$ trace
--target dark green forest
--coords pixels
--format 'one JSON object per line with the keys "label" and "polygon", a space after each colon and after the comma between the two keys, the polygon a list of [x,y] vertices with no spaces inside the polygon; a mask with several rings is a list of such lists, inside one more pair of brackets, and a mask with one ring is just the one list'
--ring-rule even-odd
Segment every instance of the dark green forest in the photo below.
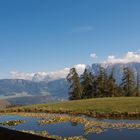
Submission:
{"label": "dark green forest", "polygon": [[114,76],[115,69],[112,69],[110,74],[107,74],[106,70],[102,67],[100,67],[99,74],[95,75],[94,75],[86,70],[86,68],[83,74],[79,76],[75,68],[71,68],[69,73],[67,77],[68,82],[70,83],[69,92],[69,100],[74,100],[85,99],[94,98],[111,97],[115,97],[128,96],[126,97],[135,96],[140,96],[140,91],[139,86],[140,88],[140,82],[139,77],[135,78],[134,73],[131,69],[127,67],[123,68],[123,74],[120,85],[119,83],[118,85]]}

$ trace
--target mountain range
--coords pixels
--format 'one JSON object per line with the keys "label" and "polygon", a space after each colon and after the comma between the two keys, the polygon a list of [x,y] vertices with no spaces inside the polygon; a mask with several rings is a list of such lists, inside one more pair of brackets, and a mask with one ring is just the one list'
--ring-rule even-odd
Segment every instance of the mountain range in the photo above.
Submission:
{"label": "mountain range", "polygon": [[[68,98],[68,90],[69,84],[65,78],[63,78],[55,80],[50,79],[50,76],[48,80],[47,77],[41,79],[39,75],[36,75],[33,80],[14,79],[1,79],[0,82],[0,98],[3,99],[7,99],[10,103],[15,104],[27,104],[44,103],[48,102],[57,101],[67,100]],[[98,63],[90,65],[87,65],[86,69],[93,74],[96,75],[99,73],[100,67],[104,67],[108,75],[109,74],[110,74],[112,70],[113,67],[114,69],[114,75],[118,84],[122,82],[121,81],[123,73],[123,69],[124,67],[128,67],[132,69],[134,71],[135,79],[138,75],[140,78],[140,63],[132,62],[130,63],[117,63],[113,64],[109,63]]]}
{"label": "mountain range", "polygon": [[140,63],[134,62],[130,62],[132,63],[114,63],[116,64],[109,63],[105,63],[97,64],[99,63],[93,64],[90,66],[89,65],[85,68],[94,75],[97,75],[99,73],[100,69],[100,67],[103,67],[106,71],[108,75],[112,72],[112,69],[114,69],[114,76],[116,80],[117,83],[120,84],[122,79],[123,73],[123,69],[126,67],[130,68],[134,73],[134,76],[136,80],[138,76],[139,78],[140,76]]}
{"label": "mountain range", "polygon": [[68,98],[68,81],[67,83],[66,79],[60,79],[49,82],[44,81],[40,81],[36,82],[27,80],[19,79],[1,79],[0,82],[0,98],[3,99],[7,99],[10,103],[15,104],[27,104],[44,103],[48,102],[65,100]]}

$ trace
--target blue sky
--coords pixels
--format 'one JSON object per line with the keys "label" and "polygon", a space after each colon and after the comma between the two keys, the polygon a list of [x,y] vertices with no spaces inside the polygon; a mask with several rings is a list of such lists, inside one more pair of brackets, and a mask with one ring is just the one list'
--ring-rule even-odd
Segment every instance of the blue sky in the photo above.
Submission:
{"label": "blue sky", "polygon": [[[14,71],[29,72],[29,73],[41,71],[53,71],[65,68],[66,67],[71,67],[76,64],[90,64],[96,62],[104,61],[109,55],[115,55],[118,57],[123,57],[128,51],[135,52],[140,49],[140,0],[0,0],[0,78],[5,78],[9,77],[9,72]],[[93,59],[89,56],[94,52],[98,57]]]}

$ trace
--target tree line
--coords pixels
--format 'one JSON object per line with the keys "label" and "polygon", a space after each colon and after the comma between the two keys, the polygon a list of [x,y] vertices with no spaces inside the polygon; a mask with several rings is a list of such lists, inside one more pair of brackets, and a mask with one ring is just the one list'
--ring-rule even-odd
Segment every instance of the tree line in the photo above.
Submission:
{"label": "tree line", "polygon": [[97,75],[93,75],[92,73],[87,71],[87,68],[81,76],[79,76],[75,68],[71,68],[69,73],[67,77],[68,82],[70,83],[69,92],[69,100],[75,100],[93,98],[111,97],[128,96],[140,96],[140,88],[139,90],[140,84],[140,79],[138,75],[137,78],[135,78],[134,73],[131,69],[127,67],[123,68],[123,74],[120,85],[117,83],[114,75],[115,71],[114,67],[113,69],[112,69],[110,74],[107,74],[106,70],[102,67],[101,66],[99,72]]}

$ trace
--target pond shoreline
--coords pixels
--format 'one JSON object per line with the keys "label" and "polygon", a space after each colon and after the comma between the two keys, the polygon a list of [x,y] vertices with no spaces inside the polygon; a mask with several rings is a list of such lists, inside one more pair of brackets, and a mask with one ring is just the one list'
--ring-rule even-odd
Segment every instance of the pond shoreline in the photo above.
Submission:
{"label": "pond shoreline", "polygon": [[[23,112],[25,113],[6,113],[0,114],[1,119],[0,119],[2,127],[4,126],[9,129],[16,130],[19,132],[22,132],[40,136],[47,138],[53,138],[59,140],[84,140],[88,139],[90,140],[94,138],[94,137],[99,138],[106,134],[107,138],[110,134],[115,133],[119,136],[123,135],[119,132],[124,132],[123,136],[127,138],[128,135],[125,133],[129,133],[132,137],[132,135],[139,135],[135,137],[138,138],[139,136],[140,124],[140,120],[121,120],[97,119],[89,117],[83,116],[60,114],[56,114],[38,113],[27,113]],[[22,139],[17,139],[17,135],[16,134],[16,139],[10,139],[13,140],[20,140]],[[7,139],[8,138],[2,137],[3,139]],[[107,134],[110,133],[109,135]]]}
{"label": "pond shoreline", "polygon": [[57,114],[75,115],[77,116],[78,115],[86,115],[84,116],[100,119],[135,119],[140,120],[140,112],[102,112],[86,111],[76,111],[60,110],[43,110],[38,108],[34,109],[25,109],[25,110],[18,108],[18,110],[14,109],[5,111],[4,110],[2,111],[1,109],[0,114],[13,113],[42,113]]}
{"label": "pond shoreline", "polygon": [[54,140],[56,139],[47,138],[36,135],[25,133],[14,130],[8,129],[9,128],[0,127],[0,138],[4,140]]}
{"label": "pond shoreline", "polygon": [[77,100],[60,102],[44,104],[31,105],[23,106],[12,107],[8,107],[4,109],[0,109],[0,113],[10,113],[14,112],[16,113],[21,112],[25,112],[32,113],[30,112],[37,113],[51,113],[62,114],[79,115],[83,115],[92,117],[97,118],[104,118],[111,119],[109,118],[122,119],[128,119],[126,118],[133,119],[140,119],[140,97],[112,97],[108,98],[104,98],[90,99]]}

